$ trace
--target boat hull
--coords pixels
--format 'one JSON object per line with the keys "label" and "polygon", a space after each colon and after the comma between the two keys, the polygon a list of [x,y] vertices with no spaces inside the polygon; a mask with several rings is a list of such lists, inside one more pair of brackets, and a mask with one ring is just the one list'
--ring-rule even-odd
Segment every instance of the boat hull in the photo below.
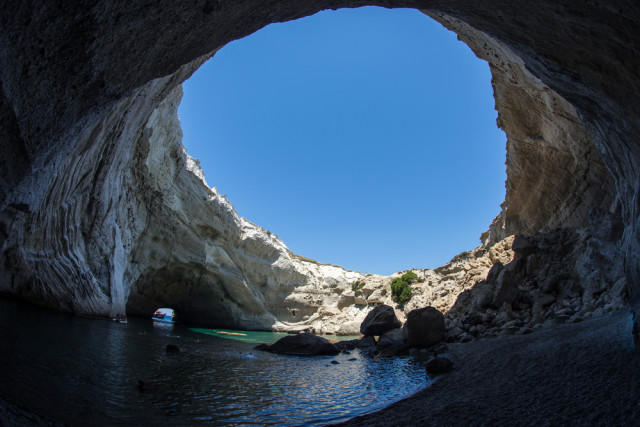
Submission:
{"label": "boat hull", "polygon": [[168,323],[175,324],[176,322],[172,320],[160,319],[151,317],[154,322],[164,323]]}

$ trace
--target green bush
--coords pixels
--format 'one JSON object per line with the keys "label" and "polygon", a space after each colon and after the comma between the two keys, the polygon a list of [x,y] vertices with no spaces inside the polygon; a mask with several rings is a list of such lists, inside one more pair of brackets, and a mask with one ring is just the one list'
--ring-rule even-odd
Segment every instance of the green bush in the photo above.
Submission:
{"label": "green bush", "polygon": [[391,286],[392,296],[393,300],[400,303],[404,303],[410,300],[412,296],[412,290],[409,281],[404,280],[404,275],[403,277],[397,278],[392,281]]}
{"label": "green bush", "polygon": [[407,282],[407,283],[411,283],[413,281],[418,279],[418,277],[414,272],[410,271],[401,276],[401,279]]}
{"label": "green bush", "polygon": [[355,292],[361,289],[365,286],[365,282],[361,281],[357,281],[351,284],[351,286],[353,291]]}

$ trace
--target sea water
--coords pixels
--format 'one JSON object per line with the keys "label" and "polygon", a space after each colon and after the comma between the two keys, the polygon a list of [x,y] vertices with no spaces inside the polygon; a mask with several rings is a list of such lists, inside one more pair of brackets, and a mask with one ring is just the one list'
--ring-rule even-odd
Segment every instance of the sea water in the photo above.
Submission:
{"label": "sea water", "polygon": [[[423,365],[411,358],[377,358],[367,356],[357,351],[332,357],[305,357],[283,356],[252,350],[256,342],[274,342],[279,334],[236,331],[247,335],[228,335],[208,329],[154,323],[151,319],[129,318],[128,325],[106,320],[79,318],[10,300],[0,299],[0,396],[7,401],[50,420],[71,424],[128,425],[149,425],[157,422],[174,425],[206,424],[321,425],[347,420],[352,417],[379,409],[426,387],[428,381]],[[181,352],[167,353],[167,344],[177,345]],[[145,385],[141,390],[137,385],[140,378]]]}

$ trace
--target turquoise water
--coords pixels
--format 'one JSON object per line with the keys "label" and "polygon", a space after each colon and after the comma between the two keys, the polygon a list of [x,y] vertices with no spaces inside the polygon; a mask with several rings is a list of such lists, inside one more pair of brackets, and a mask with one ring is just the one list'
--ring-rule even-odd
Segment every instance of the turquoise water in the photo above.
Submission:
{"label": "turquoise water", "polygon": [[[216,336],[209,330],[192,329],[179,325],[155,324],[149,319],[129,318],[129,324],[120,324],[112,321],[78,318],[16,302],[0,299],[0,397],[47,419],[74,425],[150,425],[156,423],[172,425],[212,424],[219,425],[325,425],[376,410],[424,388],[428,383],[424,367],[410,358],[370,358],[356,351],[334,357],[307,358],[277,355],[253,350],[256,341],[273,342],[280,334],[249,333],[250,342]],[[165,352],[166,344],[177,345],[181,351],[175,354]],[[146,387],[142,392],[136,386],[139,378],[145,379]]]}
{"label": "turquoise water", "polygon": [[[224,329],[196,328],[189,328],[190,331],[232,340],[240,341],[253,344],[257,344],[262,343],[271,344],[284,337],[290,335],[286,333],[279,333],[259,331],[251,331]],[[324,335],[318,335],[332,342],[348,340],[359,338],[359,336],[346,336]]]}

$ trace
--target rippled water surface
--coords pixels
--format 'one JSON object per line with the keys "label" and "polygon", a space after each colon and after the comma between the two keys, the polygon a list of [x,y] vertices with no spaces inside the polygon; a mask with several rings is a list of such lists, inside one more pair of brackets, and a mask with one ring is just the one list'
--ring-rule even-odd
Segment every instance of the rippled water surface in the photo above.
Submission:
{"label": "rippled water surface", "polygon": [[[356,351],[334,357],[306,358],[274,355],[253,350],[255,340],[270,341],[279,338],[272,334],[249,334],[246,340],[225,339],[206,329],[192,329],[178,325],[156,326],[148,319],[130,319],[127,325],[105,320],[84,319],[37,308],[13,301],[0,299],[0,394],[7,400],[47,418],[73,424],[148,424],[159,422],[177,425],[205,423],[218,424],[272,424],[307,425],[332,423],[381,408],[425,387],[428,383],[423,367],[410,358],[368,358]],[[177,345],[182,351],[174,355],[165,351],[167,343]],[[141,392],[135,384],[142,377],[148,385]]]}

